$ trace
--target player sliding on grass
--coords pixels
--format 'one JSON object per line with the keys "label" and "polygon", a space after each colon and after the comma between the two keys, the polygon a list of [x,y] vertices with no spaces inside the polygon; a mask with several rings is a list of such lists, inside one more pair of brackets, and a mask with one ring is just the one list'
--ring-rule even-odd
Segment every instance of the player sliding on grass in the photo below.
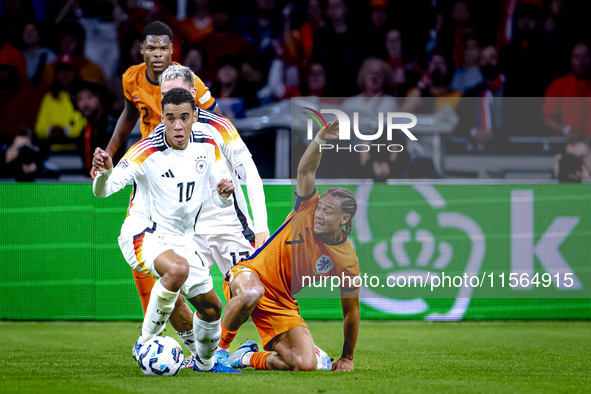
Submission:
{"label": "player sliding on grass", "polygon": [[138,188],[150,202],[143,207],[148,210],[146,215],[124,223],[119,240],[120,247],[129,265],[134,269],[160,279],[152,289],[140,336],[132,352],[137,359],[143,344],[160,333],[165,326],[181,290],[196,309],[192,324],[197,328],[194,335],[197,346],[197,355],[193,368],[198,371],[234,373],[239,372],[213,361],[221,333],[220,322],[222,304],[214,290],[212,280],[208,270],[193,246],[194,225],[204,201],[211,197],[216,206],[222,208],[232,206],[233,183],[223,177],[229,177],[228,168],[222,160],[217,144],[209,136],[192,130],[193,123],[197,122],[198,117],[193,96],[185,89],[173,88],[162,99],[162,121],[166,127],[155,130],[149,137],[133,145],[114,170],[111,156],[99,148],[95,152],[93,164],[100,173],[94,181],[93,189],[96,196],[106,197],[116,192],[133,180],[134,189]]}
{"label": "player sliding on grass", "polygon": [[320,130],[300,160],[297,178],[297,202],[289,217],[262,248],[253,255],[235,266],[226,274],[223,285],[224,294],[228,302],[225,308],[222,323],[222,336],[218,353],[227,351],[239,327],[250,317],[256,325],[265,350],[272,350],[276,353],[253,352],[243,348],[229,356],[229,364],[235,368],[250,366],[260,369],[293,370],[316,370],[317,360],[313,339],[305,323],[299,314],[299,306],[293,297],[302,287],[302,277],[343,276],[351,278],[347,287],[341,287],[341,301],[344,317],[344,343],[342,357],[331,366],[333,370],[352,371],[354,348],[357,340],[360,317],[359,312],[359,290],[352,281],[360,272],[355,251],[347,238],[351,231],[351,221],[356,212],[357,204],[354,195],[348,190],[341,188],[329,188],[320,198],[315,186],[315,173],[321,158],[320,145],[338,138],[338,119]]}

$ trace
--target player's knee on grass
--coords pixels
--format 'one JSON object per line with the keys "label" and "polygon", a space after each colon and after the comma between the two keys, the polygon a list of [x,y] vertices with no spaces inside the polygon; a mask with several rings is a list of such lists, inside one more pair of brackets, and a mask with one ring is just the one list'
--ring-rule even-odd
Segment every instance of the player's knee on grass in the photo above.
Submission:
{"label": "player's knee on grass", "polygon": [[294,371],[316,371],[317,362],[316,357],[312,358],[308,356],[301,355],[296,357],[291,356],[287,357],[279,355],[280,359],[284,362],[288,369]]}
{"label": "player's knee on grass", "polygon": [[303,371],[315,371],[316,369],[317,364],[317,360],[307,356],[300,356],[296,358],[296,359],[294,367],[294,370]]}

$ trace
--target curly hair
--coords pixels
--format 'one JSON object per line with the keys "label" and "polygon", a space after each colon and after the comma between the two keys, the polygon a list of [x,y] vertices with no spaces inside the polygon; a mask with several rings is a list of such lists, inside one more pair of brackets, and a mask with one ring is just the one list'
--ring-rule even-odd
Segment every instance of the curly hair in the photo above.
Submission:
{"label": "curly hair", "polygon": [[173,88],[167,92],[164,96],[161,101],[161,107],[164,112],[164,106],[168,104],[179,105],[186,103],[191,104],[190,107],[194,110],[195,106],[194,103],[194,99],[190,92],[185,89],[181,88]]}
{"label": "curly hair", "polygon": [[345,225],[345,229],[344,231],[346,235],[350,235],[352,231],[352,220],[356,213],[357,209],[357,204],[356,199],[352,192],[346,189],[340,187],[330,188],[331,189],[326,190],[324,194],[328,194],[336,198],[340,201],[341,205],[340,207],[343,213],[351,215],[349,221]]}
{"label": "curly hair", "polygon": [[155,21],[148,24],[141,33],[142,41],[145,41],[148,35],[153,35],[157,36],[162,35],[166,35],[170,38],[171,42],[173,38],[173,33],[169,26],[162,22],[158,21]]}

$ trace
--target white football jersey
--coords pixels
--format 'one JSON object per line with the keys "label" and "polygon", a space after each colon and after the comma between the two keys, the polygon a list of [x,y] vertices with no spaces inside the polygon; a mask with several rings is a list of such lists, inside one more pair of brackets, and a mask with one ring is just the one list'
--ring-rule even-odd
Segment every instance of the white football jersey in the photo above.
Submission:
{"label": "white football jersey", "polygon": [[162,235],[189,238],[193,236],[195,223],[205,200],[211,200],[221,207],[232,205],[232,199],[221,199],[216,190],[216,184],[223,178],[230,179],[230,174],[216,143],[209,135],[192,131],[189,144],[185,150],[173,149],[167,142],[165,136],[165,127],[158,127],[146,138],[141,140],[131,147],[115,168],[98,175],[94,182],[93,187],[96,196],[106,197],[116,192],[133,180],[135,189],[130,202],[130,213],[134,211],[134,198],[142,198],[135,210],[156,224],[156,231]]}
{"label": "white football jersey", "polygon": [[[249,242],[254,242],[254,235],[258,233],[268,231],[267,216],[264,191],[262,181],[255,166],[250,152],[234,126],[225,116],[209,111],[200,109],[198,113],[198,120],[193,126],[193,130],[211,135],[219,147],[225,162],[230,171],[232,181],[235,186],[234,197],[234,206],[230,209],[221,209],[215,206],[211,200],[205,201],[195,228],[195,233],[208,235],[213,234],[221,234],[241,232]],[[239,173],[246,184],[255,223],[254,227],[248,212],[247,203],[240,184]]]}

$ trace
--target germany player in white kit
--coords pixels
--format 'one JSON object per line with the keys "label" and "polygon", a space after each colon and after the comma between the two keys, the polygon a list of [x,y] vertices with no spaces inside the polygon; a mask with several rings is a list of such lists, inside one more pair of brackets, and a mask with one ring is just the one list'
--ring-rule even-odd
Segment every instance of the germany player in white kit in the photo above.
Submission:
{"label": "germany player in white kit", "polygon": [[[215,262],[223,275],[242,258],[250,256],[254,252],[253,241],[257,247],[263,245],[269,237],[263,184],[249,151],[231,122],[223,116],[201,109],[196,109],[198,113],[198,121],[193,124],[193,132],[206,135],[215,140],[224,161],[230,170],[230,174],[233,184],[238,185],[241,179],[246,185],[249,201],[255,220],[253,225],[247,210],[246,200],[241,188],[237,188],[233,194],[234,201],[233,206],[227,209],[222,209],[215,206],[210,199],[206,200],[201,210],[196,224],[194,240],[198,253],[209,270]],[[196,353],[196,346],[194,337],[192,312],[183,298],[179,297],[169,320],[186,347],[190,350],[191,356],[185,357],[184,368],[192,368]],[[123,229],[133,229],[122,233],[134,235],[145,228],[149,220],[150,202],[145,189],[134,185]],[[174,88],[183,88],[195,97],[196,91],[193,86],[195,75],[189,68],[178,65],[171,65],[161,74],[159,81],[162,95]],[[150,135],[162,132],[165,128],[164,123],[160,123]],[[170,177],[175,174],[165,173],[163,177]],[[132,243],[132,239],[128,237],[126,243]],[[247,341],[252,345],[257,345],[251,341]]]}
{"label": "germany player in white kit", "polygon": [[234,190],[227,167],[223,161],[215,141],[207,136],[191,130],[192,125],[197,119],[193,97],[187,90],[176,88],[168,92],[162,99],[162,120],[166,127],[155,131],[147,138],[132,146],[114,170],[111,157],[98,147],[92,164],[100,171],[93,185],[95,196],[106,197],[123,188],[128,182],[133,180],[135,189],[141,189],[146,202],[144,206],[149,216],[125,222],[119,238],[120,248],[131,267],[160,279],[153,288],[139,338],[134,347],[134,356],[140,355],[142,344],[161,333],[174,307],[180,291],[197,310],[193,317],[193,325],[200,328],[195,331],[197,353],[194,369],[200,371],[223,372],[238,372],[215,362],[213,357],[219,341],[220,333],[221,302],[215,293],[209,272],[191,241],[194,234],[194,228],[204,201],[210,198],[218,208],[227,208],[233,204],[231,196]]}
{"label": "germany player in white kit", "polygon": [[[198,120],[193,126],[193,131],[208,135],[216,141],[224,160],[230,171],[230,175],[234,185],[239,185],[241,180],[245,184],[254,219],[254,225],[250,218],[245,196],[241,188],[237,187],[233,193],[234,203],[230,209],[221,209],[212,204],[212,200],[207,200],[204,204],[195,227],[195,240],[197,251],[210,270],[215,263],[223,275],[243,258],[248,257],[254,253],[255,248],[263,245],[269,237],[264,191],[262,181],[249,151],[233,124],[224,116],[198,108]],[[183,299],[179,298],[176,308],[170,318],[171,323],[184,343],[193,355],[184,359],[183,367],[191,368],[195,353],[194,336],[190,309]],[[192,84],[196,75],[188,68],[178,65],[171,65],[158,77],[162,94],[173,88],[184,88],[194,96],[196,92]],[[136,208],[145,202],[140,193],[135,193],[131,202],[126,221],[133,220],[136,215],[142,212]],[[251,350],[256,350],[256,343],[249,341],[244,345],[250,345]],[[164,125],[160,124],[155,131]]]}

